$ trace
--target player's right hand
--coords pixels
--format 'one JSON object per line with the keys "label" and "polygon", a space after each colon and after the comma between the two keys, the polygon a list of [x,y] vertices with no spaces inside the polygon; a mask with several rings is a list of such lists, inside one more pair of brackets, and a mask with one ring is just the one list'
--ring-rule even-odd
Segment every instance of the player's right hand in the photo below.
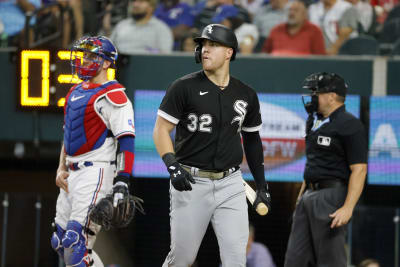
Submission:
{"label": "player's right hand", "polygon": [[69,175],[69,173],[67,171],[63,170],[59,171],[58,170],[56,177],[56,185],[68,193],[69,193],[68,188],[68,183],[67,179]]}
{"label": "player's right hand", "polygon": [[186,170],[182,168],[178,162],[174,163],[168,167],[168,171],[170,175],[171,182],[174,188],[179,191],[191,191],[192,187],[190,183],[194,184],[196,183],[191,174],[186,171]]}
{"label": "player's right hand", "polygon": [[256,198],[253,204],[253,209],[256,210],[259,203],[264,203],[267,207],[269,212],[271,209],[271,196],[269,192],[268,184],[267,184],[262,188],[257,189],[256,194]]}

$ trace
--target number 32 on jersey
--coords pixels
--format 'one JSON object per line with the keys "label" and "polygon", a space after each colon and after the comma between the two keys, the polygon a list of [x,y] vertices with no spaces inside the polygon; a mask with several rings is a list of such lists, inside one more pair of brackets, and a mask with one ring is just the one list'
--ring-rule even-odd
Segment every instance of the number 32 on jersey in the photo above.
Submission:
{"label": "number 32 on jersey", "polygon": [[189,121],[190,119],[190,124],[187,125],[188,130],[192,132],[196,132],[198,130],[201,132],[211,133],[212,129],[212,127],[208,127],[212,124],[212,116],[209,114],[203,114],[199,116],[193,113],[190,113],[188,116]]}
{"label": "number 32 on jersey", "polygon": [[[203,114],[199,116],[193,113],[188,114],[188,118],[190,122],[187,126],[188,130],[192,132],[196,132],[197,130],[201,132],[211,133],[212,131],[212,127],[210,126],[212,123],[212,116],[209,114]],[[246,115],[247,111],[246,108],[248,104],[248,103],[242,100],[238,100],[234,103],[233,108],[233,110],[239,115],[232,118],[231,124],[238,122],[238,128],[237,132],[241,131],[242,124]]]}

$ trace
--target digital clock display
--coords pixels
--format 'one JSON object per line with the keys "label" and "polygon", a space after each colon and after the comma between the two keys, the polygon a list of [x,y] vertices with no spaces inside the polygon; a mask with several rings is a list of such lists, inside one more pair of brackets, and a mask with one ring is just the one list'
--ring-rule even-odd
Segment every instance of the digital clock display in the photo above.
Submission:
{"label": "digital clock display", "polygon": [[[23,50],[19,52],[18,66],[18,83],[19,87],[18,102],[18,106],[23,109],[29,109],[36,108],[44,110],[60,110],[60,107],[63,107],[65,102],[65,96],[73,84],[82,82],[77,76],[72,74],[70,62],[71,52],[67,50]],[[115,77],[115,69],[110,68],[107,73],[108,79],[113,80]]]}

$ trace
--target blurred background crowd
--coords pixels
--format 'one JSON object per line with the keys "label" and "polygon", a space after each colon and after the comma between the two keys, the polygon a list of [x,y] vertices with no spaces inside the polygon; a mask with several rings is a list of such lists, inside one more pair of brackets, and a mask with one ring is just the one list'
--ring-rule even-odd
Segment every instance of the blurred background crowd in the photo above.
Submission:
{"label": "blurred background crowd", "polygon": [[114,41],[120,52],[124,54],[143,53],[170,53],[174,51],[192,52],[194,49],[193,36],[198,35],[205,26],[211,23],[220,23],[232,28],[238,37],[240,53],[245,54],[263,53],[286,56],[353,54],[362,55],[387,55],[400,53],[400,7],[397,0],[89,0],[0,0],[0,30],[2,47],[26,47],[35,48],[45,45],[66,48],[76,39],[86,34],[95,35],[101,34],[108,36]]}

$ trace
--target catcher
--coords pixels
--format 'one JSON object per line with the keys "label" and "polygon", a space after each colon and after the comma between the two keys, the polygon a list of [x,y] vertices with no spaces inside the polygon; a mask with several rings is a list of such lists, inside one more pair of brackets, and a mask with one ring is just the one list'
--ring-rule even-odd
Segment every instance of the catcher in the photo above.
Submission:
{"label": "catcher", "polygon": [[[92,249],[98,232],[102,225],[106,228],[127,226],[134,216],[136,198],[130,196],[130,180],[132,173],[134,158],[134,138],[135,134],[133,110],[132,105],[124,92],[125,88],[115,80],[108,80],[107,73],[108,68],[115,67],[115,61],[117,57],[117,50],[111,41],[104,36],[97,37],[83,37],[74,44],[71,53],[71,64],[74,72],[83,82],[73,86],[67,95],[64,107],[64,140],[60,155],[59,166],[57,170],[56,185],[61,188],[57,201],[54,226],[55,230],[51,238],[51,245],[68,266],[84,267],[89,266],[103,267],[102,262]],[[142,210],[140,201],[138,207]]]}

